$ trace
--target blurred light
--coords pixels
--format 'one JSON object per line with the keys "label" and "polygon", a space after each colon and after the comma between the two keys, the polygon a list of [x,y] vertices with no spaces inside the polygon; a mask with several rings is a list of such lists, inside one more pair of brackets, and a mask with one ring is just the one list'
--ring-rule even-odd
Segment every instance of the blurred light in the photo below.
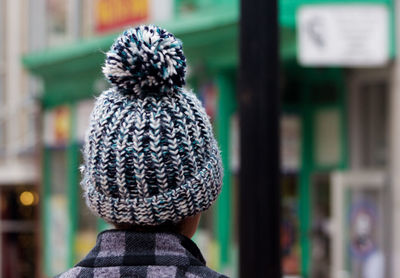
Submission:
{"label": "blurred light", "polygon": [[33,205],[35,201],[35,197],[33,193],[29,191],[23,191],[20,195],[19,197],[21,204],[25,206],[29,206]]}

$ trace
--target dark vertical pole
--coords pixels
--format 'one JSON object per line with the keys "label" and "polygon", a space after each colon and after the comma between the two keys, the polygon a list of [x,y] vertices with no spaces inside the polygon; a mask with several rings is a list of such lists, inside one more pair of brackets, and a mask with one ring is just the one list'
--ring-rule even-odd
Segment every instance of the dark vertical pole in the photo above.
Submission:
{"label": "dark vertical pole", "polygon": [[240,242],[240,278],[261,277],[276,278],[281,277],[280,230],[280,185],[279,180],[280,174],[279,151],[279,122],[280,102],[278,88],[279,77],[278,72],[278,15],[277,0],[241,0],[240,37],[240,66],[239,87],[241,150],[240,191],[240,218],[239,222]]}

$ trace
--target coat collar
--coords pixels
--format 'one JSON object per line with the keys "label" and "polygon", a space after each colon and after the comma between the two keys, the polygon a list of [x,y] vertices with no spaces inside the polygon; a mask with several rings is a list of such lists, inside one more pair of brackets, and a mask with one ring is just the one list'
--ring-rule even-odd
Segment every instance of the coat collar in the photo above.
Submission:
{"label": "coat collar", "polygon": [[139,232],[128,230],[107,230],[102,232],[98,235],[95,247],[89,253],[77,266],[86,267],[132,266],[159,265],[174,265],[179,266],[200,265],[205,265],[205,261],[200,251],[194,242],[188,238],[179,234],[162,232],[162,233]]}

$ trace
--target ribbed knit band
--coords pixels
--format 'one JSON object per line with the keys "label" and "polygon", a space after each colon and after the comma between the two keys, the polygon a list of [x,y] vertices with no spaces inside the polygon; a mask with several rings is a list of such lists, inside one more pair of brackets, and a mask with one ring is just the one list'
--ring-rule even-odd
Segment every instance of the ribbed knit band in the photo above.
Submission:
{"label": "ribbed knit band", "polygon": [[181,89],[173,94],[147,94],[128,95],[122,94],[115,87],[102,93],[96,102],[92,113],[84,150],[83,178],[81,183],[88,207],[101,217],[112,223],[127,223],[143,225],[157,225],[168,221],[177,222],[188,216],[194,215],[209,208],[220,192],[222,181],[222,167],[220,153],[212,131],[212,127],[203,107],[194,94]]}

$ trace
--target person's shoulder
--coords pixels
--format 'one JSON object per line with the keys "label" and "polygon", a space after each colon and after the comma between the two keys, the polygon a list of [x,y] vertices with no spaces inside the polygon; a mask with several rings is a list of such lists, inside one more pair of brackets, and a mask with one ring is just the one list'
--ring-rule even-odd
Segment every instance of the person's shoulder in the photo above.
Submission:
{"label": "person's shoulder", "polygon": [[85,277],[84,275],[85,269],[84,267],[76,266],[72,268],[71,268],[64,272],[59,274],[56,276],[53,277],[55,278],[70,278]]}
{"label": "person's shoulder", "polygon": [[[54,277],[55,278],[73,278],[106,277],[127,277],[156,278],[160,277],[159,274],[163,274],[163,277],[180,278],[229,278],[229,277],[219,273],[205,266],[192,266],[180,268],[179,266],[172,268],[174,269],[173,273],[169,273],[171,267],[165,267],[169,269],[168,270],[163,267],[157,267],[158,274],[154,273],[154,269],[150,274],[148,267],[150,266],[145,266],[141,267],[142,272],[137,270],[136,267],[127,266],[123,267],[115,267],[97,268],[75,267],[68,270]],[[122,272],[131,274],[129,276],[123,275],[122,276]]]}
{"label": "person's shoulder", "polygon": [[191,266],[186,270],[185,277],[196,278],[204,278],[208,277],[213,278],[229,278],[228,276],[221,274],[205,266]]}

